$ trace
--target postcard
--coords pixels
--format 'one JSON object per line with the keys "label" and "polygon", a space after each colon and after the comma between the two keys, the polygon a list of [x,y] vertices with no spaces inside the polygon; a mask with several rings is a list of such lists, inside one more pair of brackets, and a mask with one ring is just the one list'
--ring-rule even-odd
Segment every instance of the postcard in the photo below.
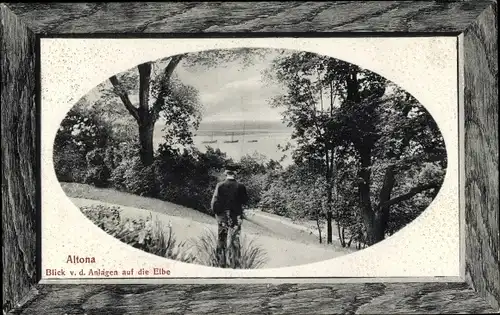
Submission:
{"label": "postcard", "polygon": [[316,279],[398,277],[456,277],[460,275],[458,96],[457,37],[355,37],[284,38],[41,38],[41,229],[42,283],[71,280],[115,282],[184,279],[193,281],[211,279]]}

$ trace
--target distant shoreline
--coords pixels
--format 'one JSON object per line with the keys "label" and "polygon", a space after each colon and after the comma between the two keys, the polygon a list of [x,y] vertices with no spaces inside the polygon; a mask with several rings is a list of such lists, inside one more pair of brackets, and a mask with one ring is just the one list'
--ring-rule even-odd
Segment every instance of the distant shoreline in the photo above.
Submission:
{"label": "distant shoreline", "polygon": [[[277,132],[287,132],[291,133],[293,129],[285,125],[286,124],[279,120],[270,121],[242,120],[229,121],[223,120],[225,121],[201,121],[199,126],[197,130],[199,132],[214,132],[229,131],[231,132],[242,131],[255,133],[263,131],[266,132],[270,131]],[[156,124],[156,129],[162,129],[165,125],[160,122]]]}
{"label": "distant shoreline", "polygon": [[[280,121],[244,121],[230,122],[225,121],[213,123],[202,123],[199,129],[193,132],[193,136],[194,146],[204,152],[209,147],[220,150],[237,161],[246,155],[251,155],[257,152],[267,158],[265,159],[281,160],[284,154],[278,147],[278,145],[285,145],[290,142],[293,143],[292,137],[293,129],[286,126]],[[159,128],[155,131],[154,138],[155,148],[163,141],[163,136],[164,132],[161,130],[164,126],[159,123]],[[282,161],[283,165],[287,165],[291,163],[290,156]],[[227,142],[234,139],[234,142]],[[289,156],[290,152],[285,155]],[[209,143],[206,141],[214,141]]]}
{"label": "distant shoreline", "polygon": [[210,136],[219,137],[223,136],[223,137],[232,135],[237,136],[246,136],[259,135],[280,134],[291,134],[291,132],[287,130],[278,129],[278,130],[248,129],[245,130],[241,129],[228,129],[218,130],[202,129],[198,129],[194,134],[199,137],[202,136]]}

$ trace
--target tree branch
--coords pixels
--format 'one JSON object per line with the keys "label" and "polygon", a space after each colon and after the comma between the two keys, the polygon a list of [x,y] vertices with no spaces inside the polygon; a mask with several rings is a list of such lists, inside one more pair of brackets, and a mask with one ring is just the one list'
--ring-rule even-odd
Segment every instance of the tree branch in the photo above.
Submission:
{"label": "tree branch", "polygon": [[440,153],[436,154],[423,154],[413,155],[408,157],[404,157],[394,163],[396,167],[400,170],[403,170],[412,166],[412,163],[427,163],[438,162],[446,160],[446,154],[443,154]]}
{"label": "tree branch", "polygon": [[137,66],[139,73],[139,107],[138,111],[140,112],[138,116],[143,116],[149,114],[149,98],[151,78],[151,72],[152,66],[150,62],[146,62]]}
{"label": "tree branch", "polygon": [[128,112],[138,121],[139,121],[139,116],[137,108],[133,106],[126,91],[125,92],[121,86],[121,85],[116,76],[116,74],[109,78],[109,80],[114,88],[115,93],[119,96]]}
{"label": "tree branch", "polygon": [[313,93],[311,89],[311,87],[309,84],[308,89],[308,90],[311,101],[309,105],[309,107],[313,107],[312,112],[312,117],[313,123],[317,130],[319,136],[322,137],[323,135],[320,127],[318,124],[318,118],[316,114],[316,103],[314,102]]}
{"label": "tree branch", "polygon": [[394,165],[389,165],[386,169],[383,183],[379,196],[380,203],[383,204],[388,201],[391,195],[394,185],[395,182]]}
{"label": "tree branch", "polygon": [[417,194],[429,189],[438,188],[440,187],[439,183],[435,182],[424,185],[421,185],[411,189],[410,191],[405,194],[401,195],[397,197],[387,201],[381,204],[380,208],[385,208],[393,205],[411,198]]}
{"label": "tree branch", "polygon": [[165,67],[164,75],[167,80],[170,80],[171,76],[172,76],[173,72],[182,59],[187,54],[182,54],[178,55],[172,56],[170,61],[166,68]]}
{"label": "tree branch", "polygon": [[[165,68],[163,74],[163,78],[161,78],[161,89],[166,90],[167,88],[173,73],[175,69],[181,61],[187,54],[181,54],[179,55],[172,56],[168,64]],[[161,108],[161,104],[164,100],[165,96],[160,92],[157,100],[153,106],[152,111],[152,119],[156,121],[158,119]]]}

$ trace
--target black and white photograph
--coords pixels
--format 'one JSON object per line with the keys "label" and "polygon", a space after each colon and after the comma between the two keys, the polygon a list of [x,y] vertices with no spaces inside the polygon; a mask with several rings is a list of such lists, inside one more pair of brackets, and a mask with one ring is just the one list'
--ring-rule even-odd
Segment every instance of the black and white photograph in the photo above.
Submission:
{"label": "black and white photograph", "polygon": [[446,173],[447,159],[445,144],[439,128],[434,119],[418,100],[395,83],[374,72],[336,58],[300,50],[241,47],[179,54],[139,64],[104,81],[76,102],[62,121],[54,142],[53,161],[56,175],[65,193],[95,225],[124,243],[152,254],[174,260],[213,267],[244,269],[271,268],[300,265],[331,259],[365,249],[396,233],[420,215],[438,194]]}
{"label": "black and white photograph", "polygon": [[496,0],[472,1],[418,1],[100,2],[0,3],[0,73],[2,148],[2,231],[3,315],[65,314],[498,314],[500,299],[498,153],[498,12]]}

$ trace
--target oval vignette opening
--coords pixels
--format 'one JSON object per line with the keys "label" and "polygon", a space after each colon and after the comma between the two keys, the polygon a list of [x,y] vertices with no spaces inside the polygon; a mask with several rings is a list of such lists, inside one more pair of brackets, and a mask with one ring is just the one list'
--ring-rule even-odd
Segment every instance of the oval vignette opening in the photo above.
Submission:
{"label": "oval vignette opening", "polygon": [[210,50],[171,56],[137,65],[102,82],[77,102],[62,121],[54,143],[54,170],[66,194],[92,222],[124,243],[156,255],[185,262],[216,267],[249,269],[294,266],[330,259],[361,250],[384,240],[411,222],[423,212],[437,195],[445,177],[447,164],[445,143],[436,122],[418,100],[392,82],[369,70],[335,58],[304,51],[261,48],[240,48],[223,50]]}

